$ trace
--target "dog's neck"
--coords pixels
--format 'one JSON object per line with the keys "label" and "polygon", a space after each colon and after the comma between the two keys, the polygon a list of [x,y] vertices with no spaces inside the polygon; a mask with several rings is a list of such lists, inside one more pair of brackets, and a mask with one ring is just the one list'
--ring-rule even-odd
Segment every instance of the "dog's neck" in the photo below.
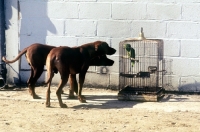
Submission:
{"label": "dog's neck", "polygon": [[89,49],[87,49],[91,59],[98,56],[97,51],[94,49],[96,48],[91,46]]}

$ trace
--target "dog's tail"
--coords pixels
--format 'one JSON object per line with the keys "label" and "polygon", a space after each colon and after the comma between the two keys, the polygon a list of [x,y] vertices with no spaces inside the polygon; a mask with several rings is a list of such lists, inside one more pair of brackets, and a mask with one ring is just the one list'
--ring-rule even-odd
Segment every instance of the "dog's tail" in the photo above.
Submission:
{"label": "dog's tail", "polygon": [[2,60],[6,63],[13,63],[17,61],[17,59],[18,61],[20,57],[27,52],[28,47],[24,49],[23,49],[14,60],[10,60],[10,61],[5,58],[5,56],[2,57]]}
{"label": "dog's tail", "polygon": [[48,76],[47,74],[47,80],[45,81],[45,85],[46,84],[50,83],[54,75],[53,69],[53,65],[54,59],[51,59],[51,57],[47,57],[46,62],[46,67]]}

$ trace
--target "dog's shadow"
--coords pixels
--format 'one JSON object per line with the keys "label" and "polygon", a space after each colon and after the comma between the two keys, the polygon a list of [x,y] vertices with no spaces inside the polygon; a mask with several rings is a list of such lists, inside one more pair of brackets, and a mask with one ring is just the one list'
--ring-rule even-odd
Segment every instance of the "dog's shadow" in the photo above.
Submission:
{"label": "dog's shadow", "polygon": [[[77,109],[112,109],[117,109],[130,108],[134,108],[134,106],[139,104],[149,102],[147,101],[121,101],[117,99],[117,95],[85,95],[87,102],[88,103],[81,103],[78,105],[72,107],[72,108]],[[154,103],[161,103],[172,102],[170,103],[177,102],[200,102],[198,99],[194,98],[190,97],[192,96],[182,95],[170,94],[166,94],[158,98],[158,101]]]}
{"label": "dog's shadow", "polygon": [[72,107],[72,108],[77,109],[116,109],[129,108],[133,108],[134,105],[142,102],[128,101],[120,101],[117,99],[117,95],[84,95],[86,98],[87,103],[81,103],[78,105]]}

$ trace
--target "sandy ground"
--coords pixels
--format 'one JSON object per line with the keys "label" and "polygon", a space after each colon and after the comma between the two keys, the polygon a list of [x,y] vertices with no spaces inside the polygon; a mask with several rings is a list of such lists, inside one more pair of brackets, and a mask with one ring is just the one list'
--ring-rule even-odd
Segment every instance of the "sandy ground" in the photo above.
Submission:
{"label": "sandy ground", "polygon": [[79,103],[78,99],[71,100],[67,99],[68,93],[68,87],[64,88],[66,94],[62,94],[63,102],[67,104],[69,108],[60,108],[58,104],[57,98],[55,95],[55,87],[52,88],[51,99],[51,108],[45,108],[45,97],[46,87],[37,87],[36,92],[43,98],[38,100],[33,100],[28,93],[28,89],[0,90],[0,131],[3,132],[71,132],[121,132],[191,132],[200,132],[200,95],[175,95],[167,94],[158,102],[146,102],[124,101],[117,101],[117,95],[118,91],[114,91],[102,89],[88,88],[83,88],[83,93],[86,97],[88,103]]}

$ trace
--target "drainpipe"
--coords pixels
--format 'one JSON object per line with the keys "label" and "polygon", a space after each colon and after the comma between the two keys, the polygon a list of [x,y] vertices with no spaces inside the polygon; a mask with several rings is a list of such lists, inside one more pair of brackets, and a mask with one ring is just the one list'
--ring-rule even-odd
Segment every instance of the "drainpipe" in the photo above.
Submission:
{"label": "drainpipe", "polygon": [[2,60],[2,58],[1,60],[2,56],[5,56],[5,11],[4,4],[4,0],[0,0],[0,88],[4,88],[5,87],[6,77],[7,72],[6,65]]}

